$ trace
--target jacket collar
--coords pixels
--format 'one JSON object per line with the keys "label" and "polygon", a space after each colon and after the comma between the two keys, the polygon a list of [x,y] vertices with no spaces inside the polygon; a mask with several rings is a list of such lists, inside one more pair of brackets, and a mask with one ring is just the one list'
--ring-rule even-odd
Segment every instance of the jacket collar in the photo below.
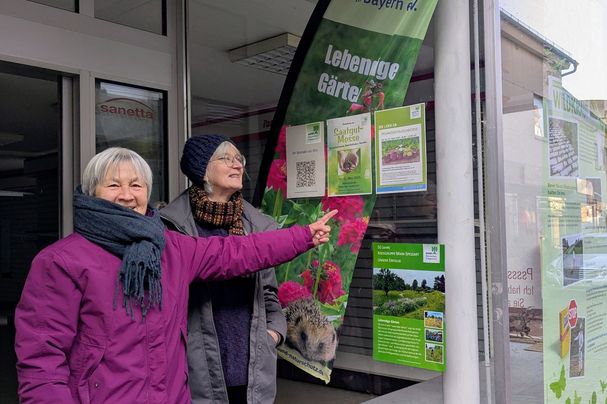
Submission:
{"label": "jacket collar", "polygon": [[[160,210],[160,217],[171,224],[180,232],[190,235],[197,235],[198,231],[196,225],[190,206],[188,190],[186,189],[174,200],[164,208]],[[243,220],[245,234],[250,234],[252,231],[252,227],[251,218],[261,214],[251,204],[246,201],[243,201],[244,205]]]}

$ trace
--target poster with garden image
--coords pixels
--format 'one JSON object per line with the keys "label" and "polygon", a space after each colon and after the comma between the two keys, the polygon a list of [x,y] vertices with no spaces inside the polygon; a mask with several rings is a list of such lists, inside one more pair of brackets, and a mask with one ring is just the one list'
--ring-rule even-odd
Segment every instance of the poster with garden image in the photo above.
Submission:
{"label": "poster with garden image", "polygon": [[[368,2],[355,2],[348,0],[318,1],[317,7],[328,6],[312,37],[306,54],[297,60],[303,60],[297,76],[290,72],[286,83],[294,83],[281,98],[279,109],[285,110],[284,120],[272,126],[280,129],[262,200],[262,210],[273,217],[283,227],[313,222],[330,209],[338,209],[339,213],[329,223],[333,229],[328,243],[276,268],[279,299],[287,319],[287,338],[278,349],[279,356],[307,373],[328,383],[339,340],[339,330],[345,313],[349,289],[357,258],[375,202],[375,193],[331,197],[326,188],[323,197],[287,198],[287,178],[297,174],[287,169],[286,134],[288,127],[346,117],[356,121],[369,114],[371,146],[374,134],[373,112],[402,105],[416,60],[437,2],[433,0],[419,0],[409,4],[395,2],[390,9]],[[363,165],[364,152],[353,146],[334,159],[345,178],[360,168],[369,169],[369,185],[373,177],[373,156]],[[308,171],[309,179],[315,174]]]}
{"label": "poster with garden image", "polygon": [[328,152],[328,193],[329,197],[367,194],[372,194],[371,134],[371,117],[369,113],[354,115],[327,120]]}
{"label": "poster with garden image", "polygon": [[376,139],[376,193],[388,193],[422,191],[427,190],[426,130],[425,125],[425,103],[374,112],[377,138]]}
{"label": "poster with garden image", "polygon": [[445,371],[446,340],[445,329],[445,252],[444,245],[432,244],[373,243],[373,358],[376,360],[437,371]]}
{"label": "poster with garden image", "polygon": [[540,242],[542,277],[544,402],[570,404],[607,403],[607,230],[604,200],[602,193],[607,183],[606,151],[604,147],[607,134],[606,125],[589,107],[587,103],[577,99],[563,87],[561,81],[555,77],[548,77],[548,95],[544,101],[546,116],[543,124],[549,140],[544,145],[543,181],[541,202],[538,206],[541,227]]}

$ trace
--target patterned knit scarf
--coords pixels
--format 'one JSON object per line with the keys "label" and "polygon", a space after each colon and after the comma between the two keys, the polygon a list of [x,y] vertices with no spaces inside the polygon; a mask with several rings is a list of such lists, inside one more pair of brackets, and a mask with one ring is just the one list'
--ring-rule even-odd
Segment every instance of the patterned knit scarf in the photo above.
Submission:
{"label": "patterned knit scarf", "polygon": [[[161,257],[165,245],[164,232],[164,226],[157,212],[153,211],[150,216],[145,216],[126,208],[105,200],[83,194],[79,186],[74,195],[74,230],[90,241],[122,259],[121,267],[116,284],[116,293],[119,293],[119,285],[122,286],[123,306],[129,315],[133,318],[133,306],[141,307],[143,320],[151,308],[155,306],[162,307]],[[114,308],[116,305],[116,294],[114,298]]]}
{"label": "patterned knit scarf", "polygon": [[209,200],[207,193],[200,187],[193,185],[189,188],[189,195],[192,212],[196,221],[216,227],[227,228],[230,235],[245,235],[242,217],[244,206],[241,192],[235,192],[228,202],[216,202]]}

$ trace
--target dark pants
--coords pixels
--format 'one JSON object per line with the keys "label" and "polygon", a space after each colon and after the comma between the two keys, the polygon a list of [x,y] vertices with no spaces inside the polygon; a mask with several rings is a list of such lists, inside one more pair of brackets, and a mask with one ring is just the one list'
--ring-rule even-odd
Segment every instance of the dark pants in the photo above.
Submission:
{"label": "dark pants", "polygon": [[227,391],[230,404],[247,404],[247,386],[245,385],[243,386],[231,386],[227,387]]}

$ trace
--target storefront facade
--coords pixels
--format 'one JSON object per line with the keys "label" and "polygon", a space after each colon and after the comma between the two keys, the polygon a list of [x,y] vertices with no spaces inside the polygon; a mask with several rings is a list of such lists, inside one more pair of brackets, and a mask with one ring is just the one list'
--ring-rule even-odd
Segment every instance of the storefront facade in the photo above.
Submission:
{"label": "storefront facade", "polygon": [[[564,1],[439,1],[418,56],[403,105],[425,103],[427,190],[378,196],[357,258],[330,386],[382,396],[411,386],[423,392],[424,382],[443,391],[441,403],[552,403],[605,401],[605,326],[603,246],[601,241],[606,230],[602,190],[606,189],[607,58],[603,55],[607,38],[607,1],[587,0],[583,6]],[[153,203],[169,201],[188,185],[177,164],[186,138],[217,132],[230,137],[248,159],[244,198],[259,202],[258,177],[271,131],[272,124],[292,58],[318,3],[310,0],[266,1],[203,1],[3,0],[0,9],[0,161],[0,356],[6,358],[0,402],[16,402],[12,315],[32,258],[40,249],[72,231],[71,191],[79,181],[81,169],[98,150],[118,145],[135,149],[151,164],[154,174]],[[373,242],[445,244],[446,248],[446,373],[437,372],[373,360]],[[306,374],[281,361],[279,377],[312,383]]]}

